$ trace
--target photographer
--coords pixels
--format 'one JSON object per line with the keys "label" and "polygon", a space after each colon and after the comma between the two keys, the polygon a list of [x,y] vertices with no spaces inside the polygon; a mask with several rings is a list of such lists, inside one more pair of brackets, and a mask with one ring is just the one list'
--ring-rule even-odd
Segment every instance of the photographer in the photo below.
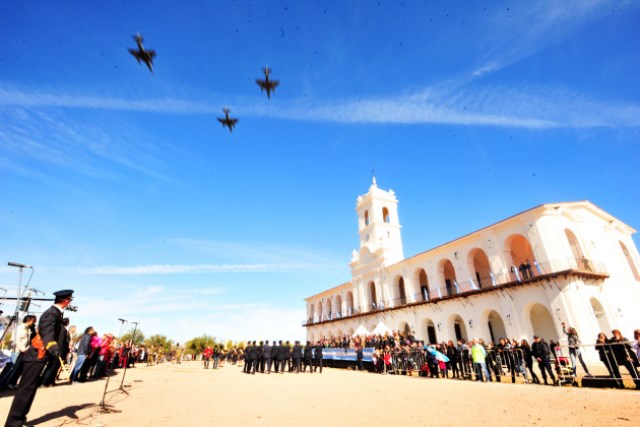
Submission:
{"label": "photographer", "polygon": [[17,382],[22,373],[23,367],[23,354],[28,347],[31,340],[35,335],[35,329],[36,317],[32,315],[26,315],[20,325],[16,324],[15,331],[11,340],[11,346],[13,350],[11,357],[11,361],[13,366],[4,384],[1,384],[2,388],[8,388],[12,390],[16,388]]}

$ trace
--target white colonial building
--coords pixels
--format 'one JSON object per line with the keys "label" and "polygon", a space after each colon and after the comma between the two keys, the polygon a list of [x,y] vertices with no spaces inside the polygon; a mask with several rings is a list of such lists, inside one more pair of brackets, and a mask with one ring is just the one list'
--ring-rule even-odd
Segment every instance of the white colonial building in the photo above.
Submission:
{"label": "white colonial building", "polygon": [[[409,258],[403,256],[400,225],[395,194],[378,188],[374,179],[368,193],[357,198],[358,231],[360,236],[360,250],[354,251],[350,263],[352,274],[351,281],[307,298],[307,339],[371,332],[377,328],[415,332],[418,338],[432,343],[458,339],[481,338],[492,341],[504,338],[530,339],[535,335],[554,340],[563,339],[561,321],[576,327],[584,344],[593,343],[601,330],[610,336],[612,329],[620,329],[626,337],[633,337],[633,329],[640,328],[640,255],[631,237],[635,230],[588,201],[543,204],[507,218],[474,232]],[[528,272],[520,268],[528,262],[531,267]]]}

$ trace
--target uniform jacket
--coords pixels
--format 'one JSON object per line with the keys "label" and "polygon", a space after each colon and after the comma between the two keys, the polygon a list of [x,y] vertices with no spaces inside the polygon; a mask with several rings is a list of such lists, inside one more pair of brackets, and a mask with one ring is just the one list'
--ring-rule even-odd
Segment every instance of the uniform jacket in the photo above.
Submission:
{"label": "uniform jacket", "polygon": [[[60,335],[61,329],[63,328],[62,323],[63,315],[61,310],[54,306],[52,306],[43,313],[38,324],[38,330],[44,346],[48,353],[53,354],[59,350],[57,341]],[[46,357],[42,359],[38,359],[38,350],[31,345],[24,353],[24,362],[37,362],[44,363]]]}
{"label": "uniform jacket", "polygon": [[302,357],[302,346],[298,344],[297,344],[293,346],[292,354],[292,358],[297,359],[303,358]]}

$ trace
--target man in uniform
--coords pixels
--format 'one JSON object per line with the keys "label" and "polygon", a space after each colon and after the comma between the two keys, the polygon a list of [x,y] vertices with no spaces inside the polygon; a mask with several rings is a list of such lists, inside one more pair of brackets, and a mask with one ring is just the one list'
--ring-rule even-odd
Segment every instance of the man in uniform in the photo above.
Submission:
{"label": "man in uniform", "polygon": [[63,312],[72,300],[73,290],[63,290],[54,293],[55,298],[54,305],[43,313],[38,324],[38,334],[24,354],[24,364],[22,376],[5,423],[5,427],[19,427],[25,424],[27,415],[34,399],[39,383],[39,378],[48,355],[58,358],[61,350],[57,342],[62,328]]}
{"label": "man in uniform", "polygon": [[59,371],[61,367],[61,360],[66,360],[69,352],[69,335],[67,328],[70,322],[69,318],[63,318],[62,327],[60,331],[60,334],[57,340],[60,350],[60,356],[56,357],[52,355],[48,355],[48,359],[47,366],[41,378],[42,385],[47,386],[54,386]]}
{"label": "man in uniform", "polygon": [[264,365],[263,350],[264,342],[260,341],[259,345],[257,348],[257,356],[256,367],[256,371],[264,373]]}
{"label": "man in uniform", "polygon": [[285,346],[284,346],[282,341],[280,340],[279,342],[277,359],[277,363],[279,366],[280,373],[283,374],[284,372],[285,360],[286,354],[285,356],[286,351]]}
{"label": "man in uniform", "polygon": [[304,349],[304,353],[303,362],[304,360],[303,372],[305,372],[307,368],[308,366],[311,374],[312,372],[313,374],[313,361],[312,363],[313,355],[313,347],[310,341],[307,341],[306,345]]}
{"label": "man in uniform", "polygon": [[243,372],[246,373],[250,373],[251,363],[250,361],[251,347],[252,346],[251,341],[247,341],[247,344],[244,350],[244,361]]}
{"label": "man in uniform", "polygon": [[283,373],[284,371],[284,366],[287,365],[288,367],[288,372],[292,372],[291,357],[291,346],[288,340],[285,344],[284,347],[284,359],[282,369]]}
{"label": "man in uniform", "polygon": [[323,356],[322,352],[323,346],[321,341],[318,341],[317,344],[314,349],[314,371],[320,370],[320,373],[322,373],[323,361]]}
{"label": "man in uniform", "polygon": [[280,347],[274,339],[272,346],[271,352],[274,368],[275,373],[279,373],[279,361]]}
{"label": "man in uniform", "polygon": [[271,370],[271,366],[272,362],[271,361],[272,357],[271,352],[271,345],[270,347],[269,342],[268,340],[264,342],[262,353],[263,359],[263,364],[261,368],[261,372],[264,373],[266,367],[267,374],[270,374]]}
{"label": "man in uniform", "polygon": [[295,341],[292,352],[293,365],[293,369],[294,369],[296,373],[300,373],[301,369],[302,350],[302,346],[300,345],[300,341]]}
{"label": "man in uniform", "polygon": [[250,354],[250,360],[249,373],[255,375],[256,370],[258,362],[258,347],[256,341],[253,341],[251,346],[250,349],[251,349]]}

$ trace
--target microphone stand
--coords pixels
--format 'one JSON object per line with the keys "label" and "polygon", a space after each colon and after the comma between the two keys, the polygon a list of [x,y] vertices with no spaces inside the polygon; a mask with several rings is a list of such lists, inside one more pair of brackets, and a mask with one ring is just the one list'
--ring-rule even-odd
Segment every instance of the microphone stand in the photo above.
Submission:
{"label": "microphone stand", "polygon": [[137,327],[139,322],[131,322],[135,325],[134,329],[130,343],[131,343],[129,351],[127,354],[127,358],[126,360],[121,383],[120,388],[120,390],[126,394],[130,394],[124,389],[124,381],[127,370],[128,367],[130,354],[133,349],[134,344],[135,340],[135,335],[137,331]]}
{"label": "microphone stand", "polygon": [[[99,403],[100,411],[103,413],[119,413],[123,411],[113,409],[112,405],[108,405],[105,400],[109,383],[110,382],[110,378],[113,374],[113,368],[111,368],[111,373],[109,373],[109,366],[107,365],[105,372],[107,373],[107,377],[106,381],[101,402]],[[121,327],[118,339],[118,343],[120,341],[125,323],[128,323],[128,321],[124,319],[118,319],[121,323]],[[113,362],[110,360],[106,363],[110,364]]]}

